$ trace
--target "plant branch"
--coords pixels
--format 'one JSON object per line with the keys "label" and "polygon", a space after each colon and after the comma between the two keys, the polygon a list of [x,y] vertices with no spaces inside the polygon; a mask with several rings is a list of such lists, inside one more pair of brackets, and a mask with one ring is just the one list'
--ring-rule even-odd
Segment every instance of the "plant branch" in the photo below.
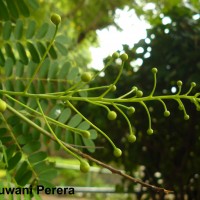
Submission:
{"label": "plant branch", "polygon": [[76,149],[76,153],[89,160],[94,162],[99,165],[107,169],[113,173],[113,174],[117,174],[135,183],[137,183],[143,186],[153,190],[156,192],[162,193],[166,194],[173,193],[173,191],[169,190],[159,187],[146,183],[139,179],[137,179],[123,172],[122,171],[112,167],[112,166],[106,164],[92,157],[87,154],[83,153],[80,151]]}
{"label": "plant branch", "polygon": [[[166,194],[170,193],[174,192],[173,191],[158,187],[144,182],[139,179],[137,179],[117,169],[113,168],[113,167],[102,162],[94,158],[89,155],[84,153],[68,144],[62,141],[60,141],[64,146],[72,151],[73,151],[84,158],[89,160],[109,170],[114,174],[117,174],[135,183],[141,184],[143,186],[153,190],[157,192]],[[9,110],[17,115],[32,126],[38,130],[43,134],[47,136],[52,140],[58,143],[58,140],[52,135],[47,131],[41,128],[41,127],[34,123],[30,120],[14,109],[10,106],[8,104],[8,108]]]}
{"label": "plant branch", "polygon": [[24,93],[27,93],[32,82],[40,69],[42,65],[42,64],[44,61],[50,49],[54,42],[54,40],[56,36],[58,30],[58,26],[56,26],[55,31],[53,37],[50,42],[45,52],[40,61],[40,62],[34,72],[31,78],[28,82],[26,87],[24,91]]}

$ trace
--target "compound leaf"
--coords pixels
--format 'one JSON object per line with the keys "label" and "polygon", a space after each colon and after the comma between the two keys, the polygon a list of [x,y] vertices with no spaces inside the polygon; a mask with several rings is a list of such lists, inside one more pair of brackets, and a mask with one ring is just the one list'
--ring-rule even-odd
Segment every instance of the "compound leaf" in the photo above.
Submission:
{"label": "compound leaf", "polygon": [[33,141],[35,142],[31,141],[24,146],[22,147],[24,148],[22,148],[25,153],[30,154],[40,149],[41,145],[39,141]]}
{"label": "compound leaf", "polygon": [[38,39],[42,39],[44,36],[45,38],[45,36],[48,31],[49,26],[48,23],[46,23],[42,24],[42,25],[38,31],[36,35],[37,40]]}
{"label": "compound leaf", "polygon": [[27,41],[27,46],[32,58],[33,62],[38,63],[40,62],[40,57],[37,50],[33,44],[34,43],[28,42]]}
{"label": "compound leaf", "polygon": [[19,16],[18,10],[17,9],[16,4],[14,0],[9,0],[7,1],[6,2],[7,6],[9,11],[10,11],[10,13],[14,19],[17,19]]}
{"label": "compound leaf", "polygon": [[17,182],[18,185],[23,186],[25,186],[28,182],[29,184],[29,180],[30,180],[32,176],[32,172],[33,171],[29,170],[25,172],[20,178]]}
{"label": "compound leaf", "polygon": [[29,9],[25,3],[24,0],[19,0],[21,1],[18,1],[17,5],[19,9],[23,16],[24,15],[25,17],[29,17],[30,13]]}
{"label": "compound leaf", "polygon": [[21,19],[18,19],[16,23],[15,29],[14,32],[15,39],[20,40],[23,34],[23,23]]}
{"label": "compound leaf", "polygon": [[67,122],[67,121],[71,115],[71,109],[69,108],[65,108],[60,115],[58,119],[59,122],[63,123],[63,124]]}
{"label": "compound leaf", "polygon": [[21,159],[22,155],[22,153],[21,152],[17,152],[15,155],[8,160],[8,170],[10,170],[14,169]]}
{"label": "compound leaf", "polygon": [[3,29],[3,38],[4,40],[8,40],[10,38],[12,31],[12,25],[10,21],[6,21],[4,24]]}
{"label": "compound leaf", "polygon": [[47,156],[46,152],[39,151],[41,152],[37,152],[33,154],[31,154],[28,158],[28,159],[30,163],[34,163],[39,162],[47,158]]}
{"label": "compound leaf", "polygon": [[19,55],[20,59],[21,60],[23,64],[28,64],[28,58],[26,54],[26,52],[23,46],[20,42],[17,42],[16,45]]}
{"label": "compound leaf", "polygon": [[31,39],[34,35],[36,28],[36,22],[33,20],[32,20],[28,22],[28,27],[26,33],[26,37],[27,39]]}
{"label": "compound leaf", "polygon": [[26,161],[22,162],[18,169],[17,169],[15,177],[16,182],[18,182],[21,178],[23,174],[27,171],[28,165]]}
{"label": "compound leaf", "polygon": [[73,127],[77,127],[80,123],[82,121],[82,117],[78,114],[75,114],[70,120],[68,123],[69,126]]}

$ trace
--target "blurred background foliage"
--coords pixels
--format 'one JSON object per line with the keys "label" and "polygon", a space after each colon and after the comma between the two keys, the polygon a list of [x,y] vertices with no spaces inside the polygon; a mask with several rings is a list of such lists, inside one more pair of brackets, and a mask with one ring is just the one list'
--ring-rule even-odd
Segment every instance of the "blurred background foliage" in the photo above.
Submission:
{"label": "blurred background foliage", "polygon": [[[146,122],[147,118],[143,109],[139,105],[135,105],[136,113],[131,117],[138,138],[136,143],[130,145],[126,142],[125,137],[128,131],[126,123],[122,118],[118,118],[118,123],[107,126],[107,122],[102,117],[96,120],[114,138],[118,146],[124,150],[120,162],[130,174],[134,176],[135,170],[138,166],[143,165],[143,172],[140,178],[151,183],[169,188],[175,191],[176,199],[184,199],[184,194],[188,195],[190,199],[200,199],[200,182],[199,177],[200,169],[199,156],[200,150],[199,146],[200,138],[200,130],[199,123],[200,117],[193,106],[189,102],[185,102],[187,112],[190,116],[190,120],[184,121],[182,112],[178,108],[177,102],[167,102],[168,109],[171,111],[171,115],[167,120],[163,116],[163,109],[159,102],[153,102],[148,104],[151,111],[154,133],[151,137],[146,134],[147,126]],[[158,67],[157,89],[155,94],[159,95],[172,93],[177,90],[176,85],[176,80],[182,80],[184,84],[182,92],[188,90],[192,81],[197,83],[196,91],[199,91],[200,56],[199,58],[200,46],[200,33],[199,6],[196,1],[185,4],[181,1],[166,1],[172,3],[167,6],[163,3],[155,3],[156,9],[146,13],[138,13],[147,18],[152,27],[147,30],[147,37],[141,40],[131,48],[124,44],[124,50],[129,56],[129,62],[126,63],[124,72],[118,85],[115,93],[115,97],[120,96],[124,91],[128,91],[132,86],[136,86],[143,91],[146,96],[151,90],[153,82],[153,77],[150,73],[151,67]],[[113,76],[120,66],[116,63],[110,66],[106,72],[104,77],[99,79],[99,83],[105,83],[112,82]],[[128,183],[128,190],[135,190],[134,186],[124,180],[124,184],[118,187],[120,190],[126,188]],[[105,151],[97,155],[99,159],[104,158],[110,160],[109,153]],[[143,188],[139,188],[138,198],[139,200],[143,192]],[[138,58],[142,62],[141,66],[134,64]],[[100,145],[106,146],[105,141],[99,140]],[[155,199],[155,194],[150,195]],[[91,113],[96,113],[99,111],[95,111]],[[97,80],[94,84],[98,84]]]}
{"label": "blurred background foliage", "polygon": [[[63,40],[67,46],[66,58],[61,58],[68,60],[74,65],[79,67],[84,70],[92,59],[90,54],[89,47],[94,46],[98,46],[98,40],[96,32],[113,24],[120,30],[114,19],[116,9],[122,9],[126,6],[134,10],[139,17],[146,20],[151,26],[147,31],[147,37],[141,40],[132,48],[124,44],[124,50],[129,56],[128,62],[126,62],[123,74],[117,86],[117,91],[113,93],[113,97],[117,97],[129,90],[132,86],[136,86],[144,92],[144,95],[148,95],[152,89],[153,77],[150,71],[152,67],[158,67],[158,82],[155,94],[159,95],[166,94],[170,94],[176,90],[176,80],[183,80],[183,94],[190,86],[191,80],[197,83],[196,91],[199,91],[200,75],[200,4],[199,0],[165,0],[161,1],[155,0],[61,0],[57,1],[49,0],[38,0],[39,9],[32,13],[31,17],[37,20],[39,24],[49,19],[52,12],[58,12],[62,17],[62,22],[59,32],[66,36]],[[146,134],[147,126],[147,117],[145,112],[141,106],[135,105],[136,113],[130,117],[134,127],[137,137],[136,143],[132,144],[128,143],[124,138],[128,132],[128,127],[124,119],[119,115],[118,120],[114,122],[109,122],[105,119],[106,113],[98,108],[84,104],[79,104],[79,109],[106,132],[123,151],[123,156],[119,159],[114,159],[110,152],[112,150],[108,143],[103,138],[99,137],[96,145],[105,147],[102,149],[97,149],[94,157],[106,162],[114,162],[125,170],[130,174],[152,184],[158,185],[175,191],[176,199],[184,200],[184,194],[188,194],[188,199],[200,199],[200,150],[199,146],[200,140],[200,116],[189,102],[185,102],[187,112],[190,116],[190,120],[184,121],[182,111],[179,110],[177,102],[167,102],[168,109],[171,113],[170,117],[166,119],[163,115],[163,106],[158,102],[153,102],[148,104],[151,111],[154,132],[156,133],[150,136]],[[109,66],[103,77],[98,77],[90,86],[95,86],[111,83],[116,74],[119,69],[119,65],[117,61]],[[137,198],[141,199],[142,194],[147,192],[145,189],[134,185],[126,180],[122,180],[122,183],[116,186],[117,190],[124,191],[132,191],[137,192]],[[154,192],[148,194],[154,199],[156,199]],[[136,64],[138,59],[142,65]]]}

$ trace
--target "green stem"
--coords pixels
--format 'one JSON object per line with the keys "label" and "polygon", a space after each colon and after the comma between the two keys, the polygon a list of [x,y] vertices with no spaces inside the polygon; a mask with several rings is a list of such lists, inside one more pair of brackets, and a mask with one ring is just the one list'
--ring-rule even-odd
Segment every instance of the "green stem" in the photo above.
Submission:
{"label": "green stem", "polygon": [[149,128],[150,130],[151,128],[151,118],[150,113],[145,103],[144,102],[140,102],[145,109],[148,116]]}
{"label": "green stem", "polygon": [[133,87],[130,91],[123,95],[119,97],[118,98],[118,99],[122,99],[122,98],[126,97],[132,93],[138,90],[138,88],[137,87]]}
{"label": "green stem", "polygon": [[74,157],[78,159],[80,161],[82,160],[78,155],[74,153],[65,146],[59,139],[54,132],[49,124],[47,118],[46,120],[46,116],[45,116],[39,101],[39,99],[37,99],[37,103],[41,113],[47,126],[49,130],[56,140],[57,142],[63,149]]}
{"label": "green stem", "polygon": [[184,116],[184,117],[187,116],[187,113],[183,104],[181,100],[180,99],[176,99],[177,103],[178,102],[180,110],[183,110]]}
{"label": "green stem", "polygon": [[54,42],[54,40],[56,36],[58,28],[58,27],[57,25],[53,36],[53,37],[50,42],[40,62],[34,72],[34,73],[31,78],[27,84],[26,89],[25,87],[24,93],[27,93],[32,82],[35,78],[35,77],[40,69],[42,65],[42,64],[44,61],[50,49]]}
{"label": "green stem", "polygon": [[114,59],[112,57],[106,64],[103,69],[102,69],[98,72],[96,73],[92,79],[93,81],[98,75],[99,77],[100,73],[104,72],[108,66],[112,63]]}
{"label": "green stem", "polygon": [[59,100],[66,101],[83,101],[87,102],[88,100],[91,101],[99,101],[102,103],[112,104],[113,103],[137,103],[147,101],[155,101],[161,99],[165,100],[169,99],[167,100],[175,99],[173,100],[180,99],[184,99],[191,100],[196,99],[194,100],[200,101],[200,100],[198,97],[200,94],[200,93],[197,93],[197,94],[193,96],[184,95],[180,95],[174,94],[176,95],[157,96],[149,96],[137,98],[113,99],[109,98],[93,97],[82,97],[64,96],[59,96],[48,94],[33,94],[21,92],[16,92],[10,91],[0,90],[0,94],[6,94],[10,95],[28,97],[32,98],[49,99]]}
{"label": "green stem", "polygon": [[97,102],[92,101],[88,100],[87,102],[91,104],[92,104],[105,108],[109,113],[110,109],[108,107],[100,102],[99,103]]}
{"label": "green stem", "polygon": [[[115,80],[112,84],[112,85],[116,85],[116,84],[121,76],[123,70],[124,64],[125,63],[123,60],[122,65],[120,68],[120,70],[118,74],[118,75]],[[101,95],[99,96],[102,98],[113,88],[111,87],[110,87]]]}
{"label": "green stem", "polygon": [[150,96],[153,96],[156,88],[157,82],[156,73],[153,73],[154,82],[152,92],[151,91]]}
{"label": "green stem", "polygon": [[[110,87],[106,85],[107,86],[102,86],[90,88],[78,89],[77,89],[73,91],[68,91],[69,94],[73,93],[73,94],[78,92],[89,91],[99,90],[104,89]],[[65,95],[65,92],[57,92],[53,93],[47,93],[45,94],[52,95]]]}
{"label": "green stem", "polygon": [[122,114],[126,121],[127,121],[130,133],[131,134],[133,134],[132,127],[130,122],[127,116],[126,115],[117,105],[113,104],[114,107]]}
{"label": "green stem", "polygon": [[165,103],[162,99],[158,99],[162,104],[164,108],[164,111],[167,111],[167,108]]}
{"label": "green stem", "polygon": [[187,95],[188,95],[196,85],[194,82],[192,85],[192,82],[190,88],[187,93],[184,94]]}
{"label": "green stem", "polygon": [[95,129],[103,135],[110,143],[113,147],[115,150],[116,147],[114,143],[112,141],[103,131],[96,126],[90,121],[85,117],[81,114],[83,113],[81,113],[68,101],[65,102],[69,105],[70,109],[71,108],[78,114],[87,122]]}
{"label": "green stem", "polygon": [[[85,130],[83,130],[73,127],[69,126],[60,122],[49,117],[45,115],[46,119],[53,124],[62,128],[67,129],[75,133],[75,134],[77,133],[81,135],[82,135],[81,133]],[[22,103],[17,100],[13,98],[8,95],[6,95],[6,97],[12,100],[25,108],[30,111],[33,112],[33,113],[43,117],[43,115],[39,112]],[[78,146],[76,147],[80,147],[82,146]]]}
{"label": "green stem", "polygon": [[[22,149],[22,148],[18,142],[16,137],[14,133],[13,132],[13,131],[9,125],[8,124],[2,113],[1,112],[1,117],[3,121],[6,126],[6,127],[9,132],[11,136],[14,141],[14,142],[17,146],[17,147],[22,154],[26,156],[28,155],[25,155]],[[27,158],[26,161],[28,164],[36,179],[38,179],[38,176],[36,172],[29,161],[28,160]]]}

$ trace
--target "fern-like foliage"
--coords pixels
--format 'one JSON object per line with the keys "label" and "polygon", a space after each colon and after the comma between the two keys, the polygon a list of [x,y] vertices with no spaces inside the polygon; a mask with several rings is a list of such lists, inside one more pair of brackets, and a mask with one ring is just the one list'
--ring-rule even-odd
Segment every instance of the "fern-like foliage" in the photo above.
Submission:
{"label": "fern-like foliage", "polygon": [[[167,99],[177,101],[181,110],[183,110],[185,120],[189,119],[181,99],[189,99],[200,111],[199,98],[199,93],[190,96],[191,89],[197,84],[192,83],[190,88],[186,94],[181,94],[182,82],[178,81],[177,83],[179,90],[177,94],[164,96],[154,96],[154,92],[156,88],[156,79],[157,69],[153,67],[152,71],[154,78],[153,88],[149,96],[143,97],[143,92],[135,86],[127,93],[115,99],[108,98],[107,94],[114,92],[123,70],[124,62],[129,58],[125,53],[120,56],[122,64],[117,76],[112,84],[108,85],[90,88],[87,82],[94,80],[101,72],[92,75],[88,73],[82,73],[78,67],[74,67],[69,60],[61,58],[67,54],[66,36],[57,34],[60,17],[54,14],[50,22],[45,22],[41,25],[29,17],[32,8],[36,7],[37,1],[19,1],[20,3],[16,5],[24,17],[19,17],[14,6],[11,11],[10,1],[4,1],[0,0],[0,8],[5,8],[1,15],[0,47],[0,63],[1,75],[0,73],[1,86],[0,90],[1,98],[7,103],[7,110],[1,114],[0,136],[1,166],[8,172],[10,179],[9,181],[19,186],[23,187],[27,184],[34,188],[38,184],[50,187],[52,186],[51,181],[56,174],[53,164],[48,161],[47,148],[63,149],[80,161],[80,170],[86,173],[89,169],[89,165],[84,158],[89,159],[109,169],[113,172],[158,191],[159,189],[133,179],[109,166],[98,161],[83,153],[81,150],[86,149],[91,153],[95,151],[95,146],[94,141],[98,134],[106,138],[113,148],[113,154],[117,157],[121,156],[121,150],[115,146],[110,137],[83,115],[76,107],[81,101],[105,109],[109,120],[115,120],[120,113],[127,122],[130,132],[127,139],[130,142],[135,142],[136,137],[129,119],[128,113],[134,113],[136,109],[132,106],[126,106],[132,103],[138,103],[142,105],[146,111],[148,120],[147,134],[152,134],[153,130],[151,126],[151,118],[149,110],[145,102],[148,101],[159,101],[164,106],[164,116],[169,116],[170,112],[168,111],[164,101]],[[106,70],[107,67],[119,57],[118,53],[114,53],[109,61],[102,71]],[[100,91],[101,95],[94,97],[90,96],[90,91]],[[12,20],[15,15],[17,20]],[[3,105],[0,109],[3,111]],[[168,192],[161,189],[160,191]]]}
{"label": "fern-like foliage", "polygon": [[[6,112],[1,117],[1,123],[0,132],[2,163],[1,167],[5,168],[12,178],[10,181],[19,186],[24,186],[29,183],[33,186],[39,184],[46,186],[52,186],[51,181],[56,175],[56,171],[53,166],[47,159],[47,148],[59,150],[60,146],[58,143],[52,142],[48,135],[49,128],[45,125],[43,117],[39,111],[36,99],[23,96],[19,96],[16,94],[25,90],[27,84],[30,80],[39,63],[41,66],[40,70],[33,82],[31,82],[28,92],[32,94],[46,94],[54,92],[65,91],[80,80],[80,75],[78,67],[73,67],[69,61],[61,63],[56,58],[67,55],[67,48],[62,44],[66,36],[60,35],[55,38],[54,43],[50,45],[51,39],[54,35],[56,27],[50,22],[44,22],[40,27],[35,20],[29,18],[31,9],[37,8],[37,1],[20,1],[16,3],[13,1],[0,1],[1,13],[0,20],[1,29],[0,36],[1,49],[0,47],[1,90],[11,92],[6,99],[7,104],[11,107],[12,112]],[[42,99],[40,103],[43,110],[55,132],[57,138],[64,142],[80,148],[86,148],[90,152],[94,152],[95,146],[93,140],[97,138],[97,133],[87,122],[83,120],[81,116],[74,112],[62,101]],[[84,137],[84,133],[88,133],[92,136],[90,138]],[[86,96],[87,92],[80,92],[79,95]],[[41,136],[40,130],[47,134],[45,136]],[[30,127],[30,122],[35,126],[38,128]],[[21,14],[26,18],[20,18]]]}

